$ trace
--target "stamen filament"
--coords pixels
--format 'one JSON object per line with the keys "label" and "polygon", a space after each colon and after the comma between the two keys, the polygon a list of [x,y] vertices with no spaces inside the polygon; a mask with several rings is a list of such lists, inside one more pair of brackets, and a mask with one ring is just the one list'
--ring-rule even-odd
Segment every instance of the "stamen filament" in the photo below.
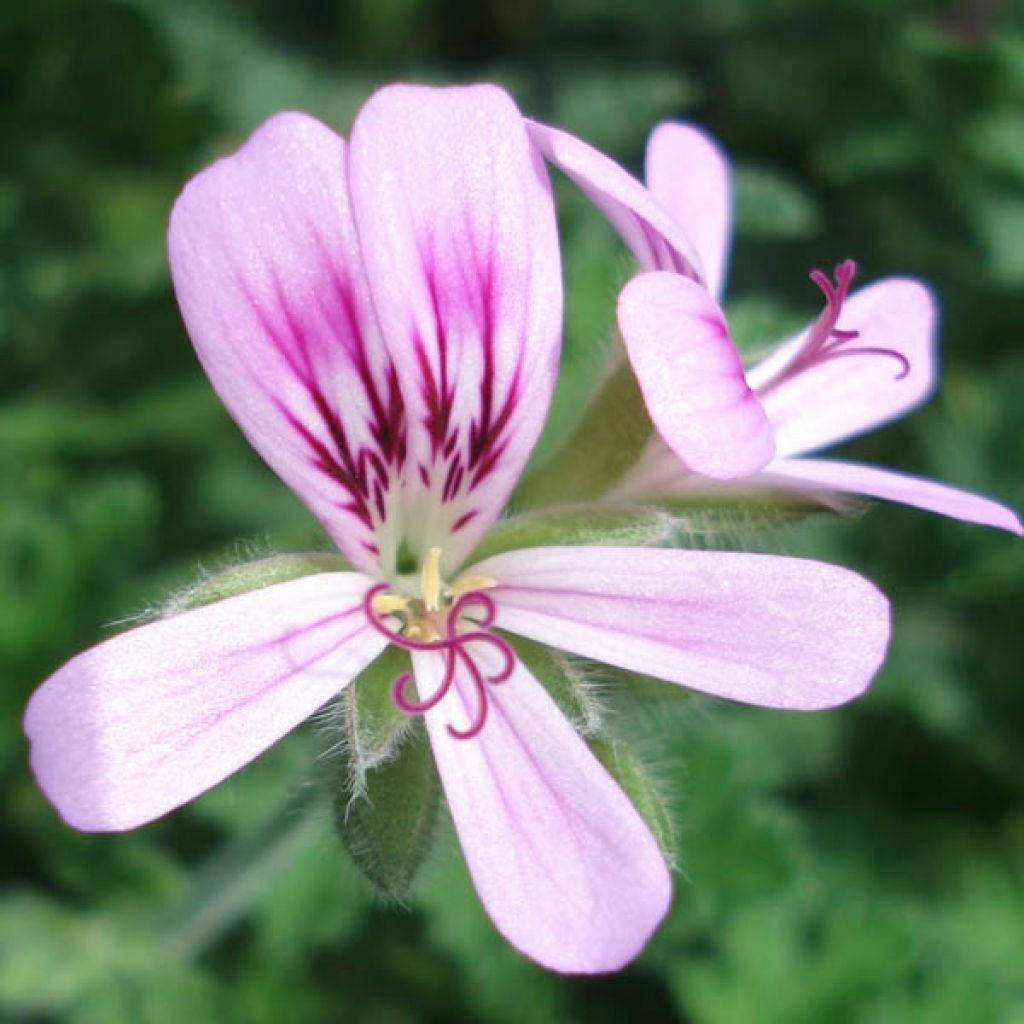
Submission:
{"label": "stamen filament", "polygon": [[373,599],[372,603],[374,611],[379,615],[387,615],[401,611],[407,611],[409,606],[408,600],[400,595],[389,593],[379,593]]}
{"label": "stamen filament", "polygon": [[421,571],[421,592],[426,610],[430,612],[439,611],[442,586],[442,582],[440,570],[441,548],[436,546],[429,549],[423,563]]}
{"label": "stamen filament", "polygon": [[494,588],[498,585],[497,580],[485,575],[477,575],[473,576],[464,576],[455,581],[445,592],[450,596],[456,598],[473,591],[477,591]]}

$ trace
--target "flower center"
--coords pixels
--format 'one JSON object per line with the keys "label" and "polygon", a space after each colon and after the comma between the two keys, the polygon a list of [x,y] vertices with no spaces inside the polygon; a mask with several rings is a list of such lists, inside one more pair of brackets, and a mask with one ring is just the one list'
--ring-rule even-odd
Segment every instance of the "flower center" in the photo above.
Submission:
{"label": "flower center", "polygon": [[808,332],[805,340],[791,359],[756,390],[761,397],[773,389],[810,368],[839,357],[873,355],[893,359],[900,365],[894,379],[901,380],[907,376],[911,367],[908,359],[900,352],[883,346],[851,345],[859,336],[859,331],[841,329],[837,326],[842,307],[858,267],[854,260],[845,260],[834,269],[834,282],[820,269],[813,270],[809,276],[822,292],[825,299],[824,309]]}
{"label": "flower center", "polygon": [[[441,548],[435,547],[428,551],[414,585],[407,580],[395,590],[387,583],[376,584],[364,596],[364,609],[371,624],[397,646],[410,651],[442,653],[446,662],[440,684],[432,695],[422,700],[411,699],[406,693],[413,674],[401,673],[392,683],[392,695],[396,705],[406,714],[422,714],[439,704],[451,689],[460,663],[465,668],[476,692],[477,704],[475,715],[467,727],[459,729],[448,723],[447,730],[455,738],[468,739],[479,734],[486,721],[488,709],[487,684],[499,684],[511,677],[516,659],[509,643],[490,630],[496,614],[494,602],[484,591],[498,585],[496,580],[483,576],[463,576],[448,586],[440,574]],[[500,653],[503,662],[498,672],[486,673],[477,662],[480,649],[489,645]]]}

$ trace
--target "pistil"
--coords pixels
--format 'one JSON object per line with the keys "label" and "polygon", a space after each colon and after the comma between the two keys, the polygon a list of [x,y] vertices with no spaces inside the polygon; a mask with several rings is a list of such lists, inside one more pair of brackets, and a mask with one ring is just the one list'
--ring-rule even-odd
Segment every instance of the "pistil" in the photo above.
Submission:
{"label": "pistil", "polygon": [[815,366],[839,357],[872,355],[893,359],[900,365],[894,379],[904,379],[910,371],[910,362],[901,352],[882,346],[848,345],[859,337],[859,330],[842,329],[837,326],[841,311],[857,269],[855,261],[847,259],[834,269],[834,282],[820,269],[813,270],[809,276],[822,292],[825,299],[825,307],[809,330],[805,339],[791,359],[757,389],[758,396],[762,397],[786,381]]}
{"label": "pistil", "polygon": [[[514,652],[505,640],[490,630],[496,614],[494,601],[482,591],[496,586],[496,581],[486,576],[463,576],[448,588],[440,575],[441,549],[434,546],[427,552],[419,575],[420,597],[413,598],[391,592],[387,582],[374,586],[365,594],[364,609],[370,623],[396,645],[411,652],[435,652],[444,655],[445,667],[440,684],[430,697],[418,701],[408,696],[406,690],[413,676],[407,672],[398,676],[392,685],[392,695],[396,705],[407,714],[421,714],[438,705],[452,688],[459,665],[465,668],[476,692],[477,706],[471,722],[464,729],[447,724],[448,732],[455,738],[467,739],[479,734],[486,721],[488,710],[487,684],[498,684],[511,677],[515,664]],[[480,647],[486,645],[496,648],[503,660],[498,672],[485,673],[477,662]],[[398,618],[400,625],[396,631],[387,624],[384,618]],[[470,628],[459,632],[465,621]],[[472,618],[465,614],[473,608]],[[469,645],[476,645],[475,654]]]}

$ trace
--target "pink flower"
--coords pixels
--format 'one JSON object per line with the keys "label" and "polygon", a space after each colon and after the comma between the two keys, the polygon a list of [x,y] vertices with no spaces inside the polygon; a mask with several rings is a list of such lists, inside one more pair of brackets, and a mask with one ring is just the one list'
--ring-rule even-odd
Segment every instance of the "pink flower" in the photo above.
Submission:
{"label": "pink flower", "polygon": [[127,830],[162,816],[238,770],[345,688],[390,642],[411,651],[411,671],[394,682],[396,702],[423,715],[463,852],[482,902],[502,934],[527,956],[556,971],[593,972],[618,969],[639,952],[669,906],[671,879],[658,844],[628,799],[517,656],[504,631],[721,696],[771,707],[810,710],[836,705],[862,692],[883,659],[889,633],[887,602],[870,583],[843,569],[812,562],[758,555],[597,547],[552,547],[506,552],[462,568],[500,511],[538,435],[555,379],[561,327],[561,268],[547,172],[511,99],[490,85],[444,90],[394,85],[363,106],[348,142],[300,113],[274,116],[240,150],[196,176],[175,204],[168,237],[172,274],[185,323],[214,388],[255,448],[311,509],[355,568],[276,584],[128,631],[77,656],[41,685],[29,704],[25,724],[38,783],[69,824],[85,830]]}
{"label": "pink flower", "polygon": [[647,499],[727,487],[800,491],[826,500],[840,491],[905,503],[955,518],[1022,533],[1021,519],[1008,507],[975,494],[910,475],[851,462],[804,456],[899,418],[925,401],[936,385],[935,336],[937,314],[934,299],[924,284],[909,278],[888,278],[848,295],[856,267],[851,260],[837,266],[834,282],[819,270],[810,275],[824,295],[824,309],[816,321],[746,372],[719,304],[729,244],[731,186],[728,162],[715,143],[694,126],[665,122],[652,131],[647,150],[646,189],[617,165],[579,140],[544,125],[531,124],[532,136],[548,158],[575,180],[599,206],[633,250],[643,271],[622,290],[617,311],[621,335],[657,434],[615,493],[620,497]]}

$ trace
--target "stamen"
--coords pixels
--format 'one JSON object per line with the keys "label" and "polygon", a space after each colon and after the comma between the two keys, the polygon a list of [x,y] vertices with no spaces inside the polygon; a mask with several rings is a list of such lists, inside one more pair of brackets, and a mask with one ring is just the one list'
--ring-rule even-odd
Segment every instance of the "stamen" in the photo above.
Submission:
{"label": "stamen", "polygon": [[429,549],[424,560],[421,572],[421,592],[426,610],[431,613],[440,610],[440,601],[442,584],[440,568],[442,550],[436,546]]}
{"label": "stamen", "polygon": [[388,615],[396,612],[407,611],[409,606],[407,598],[391,593],[379,593],[373,600],[373,609],[379,615]]}
{"label": "stamen", "polygon": [[498,585],[497,581],[491,577],[482,575],[464,576],[455,581],[446,591],[447,595],[455,598],[471,592],[494,588]]}

